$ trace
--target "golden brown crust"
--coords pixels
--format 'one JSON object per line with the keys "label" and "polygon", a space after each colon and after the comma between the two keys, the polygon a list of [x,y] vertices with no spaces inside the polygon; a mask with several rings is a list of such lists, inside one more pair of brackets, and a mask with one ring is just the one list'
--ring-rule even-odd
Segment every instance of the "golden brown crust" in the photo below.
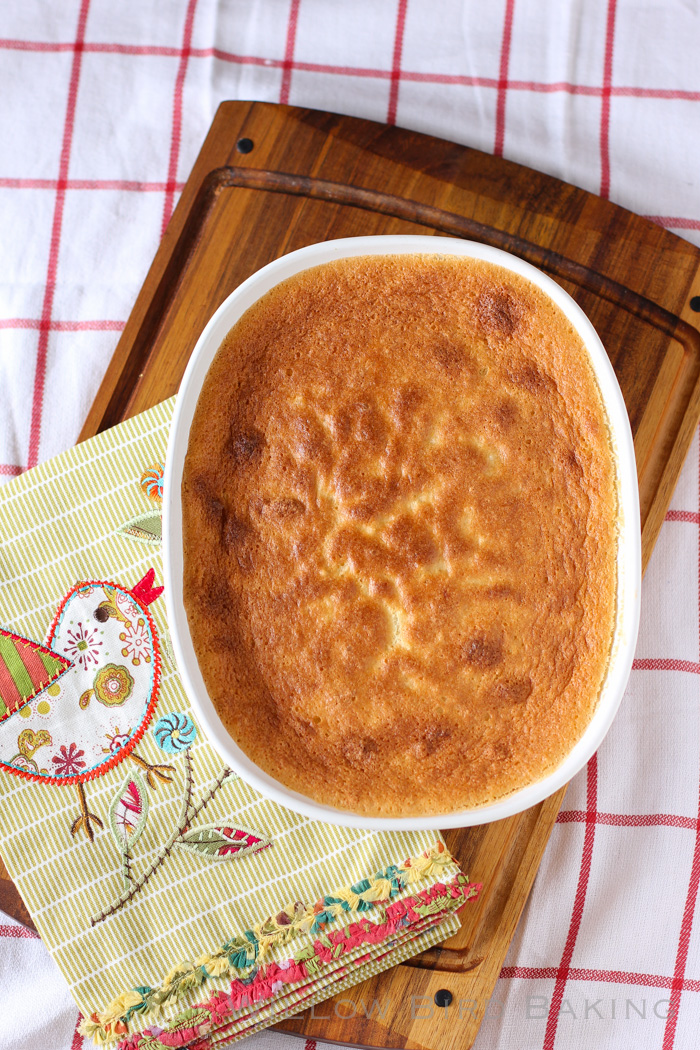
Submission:
{"label": "golden brown crust", "polygon": [[431,255],[353,258],[307,271],[274,289],[239,321],[220,348],[204,384],[193,422],[183,481],[184,595],[192,638],[209,694],[233,737],[253,760],[286,785],[318,801],[369,815],[413,815],[447,812],[485,804],[540,778],[562,760],[592,717],[608,662],[615,610],[616,485],[605,412],[583,343],[559,309],[537,287],[506,270],[478,261]]}

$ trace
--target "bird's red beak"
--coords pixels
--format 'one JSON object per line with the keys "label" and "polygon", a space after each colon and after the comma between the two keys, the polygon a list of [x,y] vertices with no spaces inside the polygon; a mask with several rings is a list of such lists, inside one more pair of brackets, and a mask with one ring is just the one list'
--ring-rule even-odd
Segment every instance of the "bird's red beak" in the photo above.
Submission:
{"label": "bird's red beak", "polygon": [[142,605],[147,606],[154,602],[162,593],[164,586],[153,586],[155,575],[155,570],[151,567],[140,581],[132,588],[131,593]]}

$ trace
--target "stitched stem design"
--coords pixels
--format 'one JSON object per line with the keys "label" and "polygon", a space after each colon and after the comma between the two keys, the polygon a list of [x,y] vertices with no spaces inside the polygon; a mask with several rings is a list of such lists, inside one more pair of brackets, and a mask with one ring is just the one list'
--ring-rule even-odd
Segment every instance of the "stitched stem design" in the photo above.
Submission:
{"label": "stitched stem design", "polygon": [[128,863],[124,874],[127,879],[127,887],[112,904],[90,919],[90,925],[94,926],[114,914],[127,904],[147,883],[151,877],[169,856],[176,843],[183,840],[189,825],[209,803],[228,778],[234,775],[230,769],[224,768],[207,792],[196,805],[192,805],[191,800],[193,781],[192,764],[188,749],[185,753],[185,785],[179,817],[175,828],[147,869],[134,881],[127,875]]}
{"label": "stitched stem design", "polygon": [[154,785],[153,777],[170,782],[173,765],[153,765],[140,758],[136,760],[146,771],[146,782],[141,773],[129,774],[114,797],[109,812],[109,827],[121,857],[124,888],[119,897],[90,920],[90,925],[95,926],[128,904],[146,884],[153,874],[170,855],[174,846],[179,846],[205,861],[235,860],[271,845],[270,839],[245,827],[236,827],[234,819],[226,819],[224,824],[207,824],[191,827],[192,823],[212,800],[221,786],[237,775],[228,769],[222,770],[207,792],[196,802],[192,801],[194,778],[190,749],[196,738],[197,732],[194,722],[186,715],[174,711],[158,720],[153,728],[153,736],[159,748],[169,755],[178,755],[184,752],[185,770],[182,801],[174,828],[154,859],[139,878],[134,879],[131,869],[131,851],[144,830],[148,816],[148,794],[145,784]]}
{"label": "stitched stem design", "polygon": [[188,816],[191,804],[191,800],[193,783],[193,777],[192,764],[189,749],[185,753],[185,792],[183,798],[182,805],[178,822],[179,827],[184,829],[188,823]]}
{"label": "stitched stem design", "polygon": [[90,924],[94,926],[120,910],[145,886],[154,873],[170,855],[174,847],[178,846],[206,861],[221,861],[235,859],[260,851],[271,844],[269,839],[258,832],[235,826],[234,819],[226,819],[222,825],[209,824],[191,828],[192,824],[227,780],[237,776],[230,769],[224,768],[205,794],[195,803],[193,799],[193,766],[190,750],[197,736],[196,726],[189,716],[173,711],[159,719],[153,730],[153,736],[159,747],[169,755],[178,755],[184,752],[184,770],[183,793],[175,827],[151,863],[138,878],[134,878],[131,868],[132,850],[144,830],[148,814],[148,794],[145,782],[153,787],[153,776],[170,782],[173,765],[153,765],[138,758],[138,762],[146,771],[146,782],[139,772],[127,776],[112,802],[109,817],[112,834],[120,852],[123,891],[111,905],[91,917]]}

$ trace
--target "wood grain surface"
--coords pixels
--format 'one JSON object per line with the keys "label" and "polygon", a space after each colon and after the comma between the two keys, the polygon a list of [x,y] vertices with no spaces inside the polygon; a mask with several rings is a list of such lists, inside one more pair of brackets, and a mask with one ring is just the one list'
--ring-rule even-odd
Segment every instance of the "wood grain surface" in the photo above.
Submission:
{"label": "wood grain surface", "polygon": [[[199,334],[214,310],[239,283],[264,264],[292,249],[329,238],[388,233],[432,233],[473,239],[508,250],[542,268],[570,292],[592,320],[612,360],[626,403],[634,432],[642,516],[643,559],[647,563],[700,414],[700,316],[689,303],[700,291],[700,250],[634,214],[558,180],[483,153],[423,135],[328,113],[260,103],[230,102],[219,109],[110,364],[80,438],[86,438],[174,394]],[[279,1023],[283,1030],[354,1045],[439,1050],[465,1050],[472,1045],[562,801],[564,789],[522,815],[481,827],[446,832],[447,843],[471,878],[485,885],[479,900],[463,909],[461,929],[449,941],[313,1009]],[[0,877],[0,907],[30,925],[30,920],[11,881]],[[444,988],[453,995],[450,1007],[437,1007],[433,997]]]}

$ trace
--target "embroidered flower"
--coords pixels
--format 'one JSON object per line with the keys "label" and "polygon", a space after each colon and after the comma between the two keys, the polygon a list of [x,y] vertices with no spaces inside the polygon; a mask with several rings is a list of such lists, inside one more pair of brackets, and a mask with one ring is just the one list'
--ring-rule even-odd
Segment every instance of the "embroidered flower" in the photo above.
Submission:
{"label": "embroidered flower", "polygon": [[163,485],[164,463],[158,462],[143,472],[140,481],[140,485],[141,489],[150,500],[158,505],[162,505],[163,491]]}
{"label": "embroidered flower", "polygon": [[77,593],[77,597],[80,599],[88,597],[92,595],[95,591],[100,589],[98,585],[94,583],[87,583],[82,587],[81,587]]}
{"label": "embroidered flower", "polygon": [[144,619],[140,616],[137,621],[131,624],[119,634],[120,641],[125,642],[125,646],[121,651],[122,656],[132,658],[132,664],[137,667],[143,658],[146,663],[151,662],[151,641],[149,632]]}
{"label": "embroidered flower", "polygon": [[102,748],[103,753],[109,754],[110,753],[115,754],[125,747],[132,735],[132,729],[128,728],[124,733],[120,732],[119,727],[114,725],[112,734],[106,732],[105,736],[109,745]]}
{"label": "embroidered flower", "polygon": [[26,709],[43,717],[47,717],[51,714],[52,708],[51,703],[47,700],[46,695],[47,690],[44,690],[34,702],[31,709],[26,704],[22,711]]}
{"label": "embroidered flower", "polygon": [[63,744],[60,748],[60,754],[55,756],[51,760],[55,768],[55,774],[61,776],[77,775],[86,764],[83,759],[84,751],[78,749],[77,744],[71,743],[67,749]]}
{"label": "embroidered flower", "polygon": [[98,637],[98,630],[87,627],[80,622],[75,630],[67,629],[67,641],[65,645],[65,652],[67,656],[87,670],[90,666],[98,663],[102,642]]}
{"label": "embroidered flower", "polygon": [[134,681],[126,667],[109,663],[102,668],[97,673],[94,680],[93,687],[99,701],[107,706],[118,706],[125,702],[133,691]]}
{"label": "embroidered flower", "polygon": [[163,750],[170,754],[174,754],[189,749],[193,744],[197,734],[196,728],[192,720],[184,714],[174,712],[169,715],[162,717],[156,724],[153,730],[153,734],[157,744]]}

